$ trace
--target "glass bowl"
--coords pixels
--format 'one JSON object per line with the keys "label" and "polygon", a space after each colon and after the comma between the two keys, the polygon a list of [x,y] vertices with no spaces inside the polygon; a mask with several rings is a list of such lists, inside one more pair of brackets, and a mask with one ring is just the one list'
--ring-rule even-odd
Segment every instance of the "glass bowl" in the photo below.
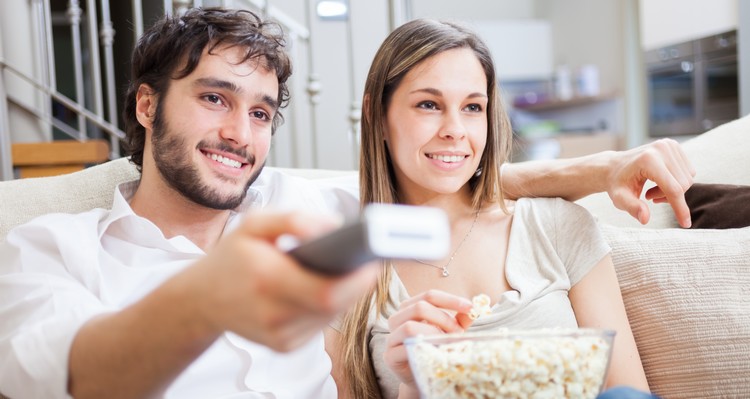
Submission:
{"label": "glass bowl", "polygon": [[610,330],[584,329],[558,329],[520,330],[499,330],[412,337],[405,341],[410,364],[422,398],[595,398],[602,390],[609,364],[615,332]]}

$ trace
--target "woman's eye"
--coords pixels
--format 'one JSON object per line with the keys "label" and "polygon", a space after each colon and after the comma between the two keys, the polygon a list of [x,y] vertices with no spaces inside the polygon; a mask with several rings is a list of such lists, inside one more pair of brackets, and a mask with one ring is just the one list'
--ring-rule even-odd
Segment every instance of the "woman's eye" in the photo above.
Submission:
{"label": "woman's eye", "polygon": [[419,108],[428,109],[435,109],[438,107],[437,106],[434,102],[430,101],[425,101],[420,103],[416,106]]}
{"label": "woman's eye", "polygon": [[481,112],[482,110],[482,106],[478,104],[471,104],[467,106],[466,109],[467,110],[471,112]]}

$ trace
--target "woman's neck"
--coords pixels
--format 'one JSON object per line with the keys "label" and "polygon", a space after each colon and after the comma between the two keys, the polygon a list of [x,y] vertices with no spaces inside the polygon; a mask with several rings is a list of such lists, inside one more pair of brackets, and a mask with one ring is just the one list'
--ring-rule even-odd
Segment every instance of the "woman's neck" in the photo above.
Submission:
{"label": "woman's neck", "polygon": [[449,218],[452,222],[468,215],[473,216],[476,211],[472,204],[472,192],[467,184],[462,189],[453,193],[437,193],[433,192],[427,193],[403,193],[402,200],[405,203],[411,205],[436,207],[442,209],[447,213]]}

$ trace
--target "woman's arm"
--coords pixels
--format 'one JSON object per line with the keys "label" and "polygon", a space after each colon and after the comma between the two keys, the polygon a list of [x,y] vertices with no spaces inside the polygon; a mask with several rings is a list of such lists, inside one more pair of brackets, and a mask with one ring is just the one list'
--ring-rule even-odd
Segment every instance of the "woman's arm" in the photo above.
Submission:
{"label": "woman's arm", "polygon": [[649,209],[645,202],[639,199],[644,186],[649,179],[657,185],[647,191],[645,197],[657,203],[668,202],[672,207],[681,226],[690,227],[690,212],[683,195],[692,184],[695,170],[677,142],[670,139],[662,139],[625,151],[607,151],[576,158],[506,164],[503,170],[502,187],[507,198],[512,199],[525,196],[534,197],[560,197],[573,201],[597,192],[607,192],[617,208],[626,211],[644,224],[650,219]]}
{"label": "woman's arm", "polygon": [[612,387],[621,385],[628,386],[644,391],[649,391],[648,384],[635,341],[626,313],[613,263],[611,257],[607,255],[578,283],[572,287],[569,293],[569,297],[579,325],[581,327],[611,329],[616,331],[611,362],[605,387]]}
{"label": "woman's arm", "polygon": [[324,329],[325,344],[325,348],[331,360],[332,364],[331,374],[337,386],[338,396],[339,399],[348,399],[350,391],[348,387],[348,382],[343,371],[344,370],[344,366],[341,361],[341,335],[339,331],[329,326]]}
{"label": "woman's arm", "polygon": [[[324,332],[325,338],[325,344],[326,350],[332,362],[332,369],[331,374],[336,383],[339,399],[348,399],[352,397],[349,387],[349,383],[343,370],[345,366],[340,359],[341,344],[340,341],[341,336],[340,332],[328,326]],[[419,398],[419,393],[415,385],[400,384],[398,398]]]}

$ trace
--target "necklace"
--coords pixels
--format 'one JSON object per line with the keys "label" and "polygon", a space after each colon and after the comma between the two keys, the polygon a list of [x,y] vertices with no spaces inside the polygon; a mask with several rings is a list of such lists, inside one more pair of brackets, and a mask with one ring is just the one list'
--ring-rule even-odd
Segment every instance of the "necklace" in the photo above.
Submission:
{"label": "necklace", "polygon": [[478,215],[481,209],[481,208],[475,212],[475,216],[469,230],[464,237],[450,257],[446,264],[444,266],[440,266],[433,264],[417,259],[412,259],[421,264],[433,267],[438,269],[442,269],[442,277],[449,277],[450,275],[448,268],[463,245],[469,237],[478,218]]}

